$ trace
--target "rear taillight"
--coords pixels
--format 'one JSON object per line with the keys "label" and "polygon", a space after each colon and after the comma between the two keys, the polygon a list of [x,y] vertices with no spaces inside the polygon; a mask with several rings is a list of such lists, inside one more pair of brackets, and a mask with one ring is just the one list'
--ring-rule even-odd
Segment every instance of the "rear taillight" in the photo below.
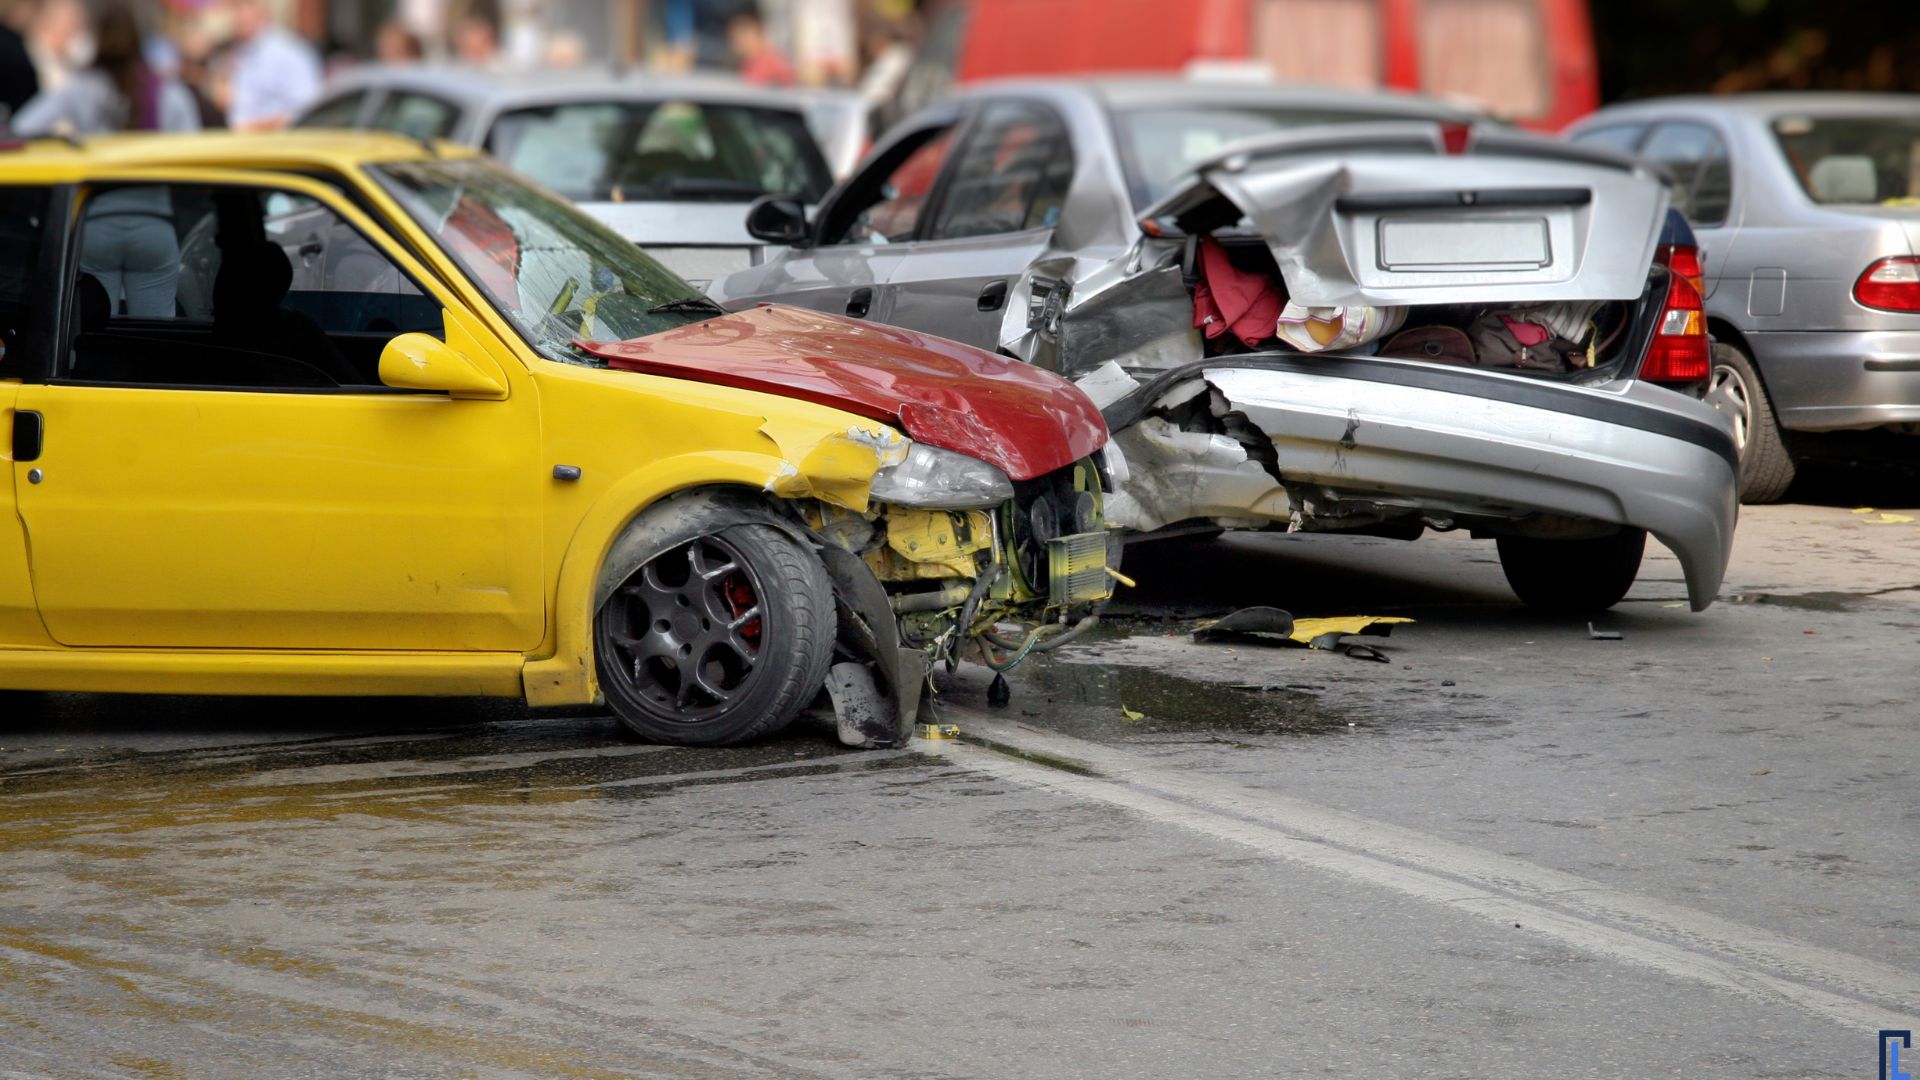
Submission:
{"label": "rear taillight", "polygon": [[1668,267],[1670,271],[1688,279],[1700,295],[1705,296],[1703,264],[1698,247],[1690,244],[1662,244],[1656,252],[1656,261]]}
{"label": "rear taillight", "polygon": [[1920,257],[1893,257],[1882,259],[1868,267],[1856,281],[1853,290],[1854,300],[1865,306],[1885,310],[1908,312],[1920,312]]}
{"label": "rear taillight", "polygon": [[1704,383],[1710,372],[1710,347],[1700,292],[1686,276],[1671,272],[1665,305],[1652,342],[1640,371],[1641,380],[1667,385]]}

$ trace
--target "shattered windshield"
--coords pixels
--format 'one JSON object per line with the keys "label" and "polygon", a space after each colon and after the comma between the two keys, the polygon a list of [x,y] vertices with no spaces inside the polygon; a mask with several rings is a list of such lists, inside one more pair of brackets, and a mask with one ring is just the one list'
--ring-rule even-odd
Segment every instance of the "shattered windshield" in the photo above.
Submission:
{"label": "shattered windshield", "polygon": [[480,160],[392,164],[375,167],[375,175],[413,218],[513,322],[531,344],[549,358],[576,362],[581,358],[571,343],[577,338],[621,341],[669,330],[723,313],[698,290],[612,231],[568,205],[527,186],[498,167]]}
{"label": "shattered windshield", "polygon": [[1800,185],[1815,202],[1825,204],[1876,204],[1920,206],[1920,119],[1901,116],[1827,117],[1800,117],[1779,118],[1773,125],[1774,133]]}
{"label": "shattered windshield", "polygon": [[511,169],[568,198],[586,201],[706,201],[747,202],[766,194],[794,195],[809,203],[817,201],[830,182],[827,168],[801,113],[760,107],[670,101],[666,102],[582,102],[515,110],[499,116],[488,138],[488,150]]}
{"label": "shattered windshield", "polygon": [[1409,120],[1434,122],[1432,113],[1397,115],[1380,112],[1361,112],[1326,109],[1301,109],[1208,103],[1183,106],[1146,107],[1118,112],[1115,117],[1132,201],[1136,210],[1143,210],[1169,193],[1174,182],[1234,141],[1306,126]]}

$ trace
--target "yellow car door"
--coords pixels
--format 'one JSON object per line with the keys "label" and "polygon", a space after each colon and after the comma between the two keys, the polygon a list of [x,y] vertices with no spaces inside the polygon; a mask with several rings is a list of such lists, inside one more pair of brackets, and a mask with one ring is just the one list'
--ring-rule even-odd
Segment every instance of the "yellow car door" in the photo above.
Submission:
{"label": "yellow car door", "polygon": [[13,449],[35,444],[37,417],[17,415],[15,405],[22,378],[39,373],[47,356],[50,318],[43,298],[55,258],[44,241],[50,226],[53,188],[45,183],[0,185],[0,458],[5,460],[6,476],[0,476],[0,646],[46,645],[46,635],[35,605],[29,572],[26,536],[16,503]]}
{"label": "yellow car door", "polygon": [[[544,490],[536,390],[524,367],[380,226],[326,185],[282,174],[196,170],[104,177],[81,191],[62,302],[64,332],[52,377],[19,387],[16,409],[34,414],[42,437],[32,460],[12,463],[39,613],[49,633],[63,645],[323,650],[527,651],[544,636],[540,515]],[[384,342],[407,330],[439,336],[502,389],[495,399],[386,387],[377,378]]]}

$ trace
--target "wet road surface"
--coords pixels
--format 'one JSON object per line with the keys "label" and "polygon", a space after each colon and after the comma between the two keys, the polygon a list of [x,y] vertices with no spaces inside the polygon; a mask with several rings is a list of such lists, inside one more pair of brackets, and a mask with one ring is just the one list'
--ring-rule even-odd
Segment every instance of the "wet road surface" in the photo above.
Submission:
{"label": "wet road surface", "polygon": [[[1490,547],[1446,536],[1412,544],[1268,535],[1137,547],[1128,562],[1144,583],[1102,637],[1017,672],[1011,706],[988,709],[982,672],[965,668],[942,699],[970,739],[881,753],[844,752],[818,724],[752,747],[704,752],[633,744],[604,716],[538,716],[504,703],[53,697],[0,714],[0,1076],[1335,1076],[1850,1077],[1872,1074],[1875,1027],[1920,1020],[1920,885],[1916,644],[1920,646],[1920,530],[1831,505],[1750,509],[1723,602],[1699,616],[1681,608],[1677,566],[1661,551],[1628,602],[1602,620],[1622,641],[1591,641],[1584,623],[1528,616],[1506,594]],[[1192,619],[1254,602],[1309,615],[1402,614],[1419,620],[1381,641],[1387,664],[1293,649],[1191,643]]]}

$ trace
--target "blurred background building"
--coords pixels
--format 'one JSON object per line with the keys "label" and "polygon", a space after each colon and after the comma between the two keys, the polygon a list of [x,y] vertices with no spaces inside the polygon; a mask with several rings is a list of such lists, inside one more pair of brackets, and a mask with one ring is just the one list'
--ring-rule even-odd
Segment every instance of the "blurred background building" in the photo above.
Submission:
{"label": "blurred background building", "polygon": [[[1604,102],[1663,93],[1817,88],[1920,92],[1920,20],[1899,18],[1899,6],[1806,0],[872,0],[131,0],[152,34],[149,52],[156,68],[178,74],[207,105],[209,117],[225,109],[223,82],[247,39],[243,9],[264,6],[272,22],[303,39],[328,70],[370,61],[452,60],[484,68],[620,67],[668,72],[729,71],[771,85],[858,87],[884,124],[963,80],[987,75],[1210,70],[1223,77],[1262,77],[1346,87],[1400,87],[1467,101],[1528,126],[1555,129]],[[45,86],[86,65],[86,20],[116,0],[0,0],[0,35],[16,33],[8,55],[30,54]]]}

